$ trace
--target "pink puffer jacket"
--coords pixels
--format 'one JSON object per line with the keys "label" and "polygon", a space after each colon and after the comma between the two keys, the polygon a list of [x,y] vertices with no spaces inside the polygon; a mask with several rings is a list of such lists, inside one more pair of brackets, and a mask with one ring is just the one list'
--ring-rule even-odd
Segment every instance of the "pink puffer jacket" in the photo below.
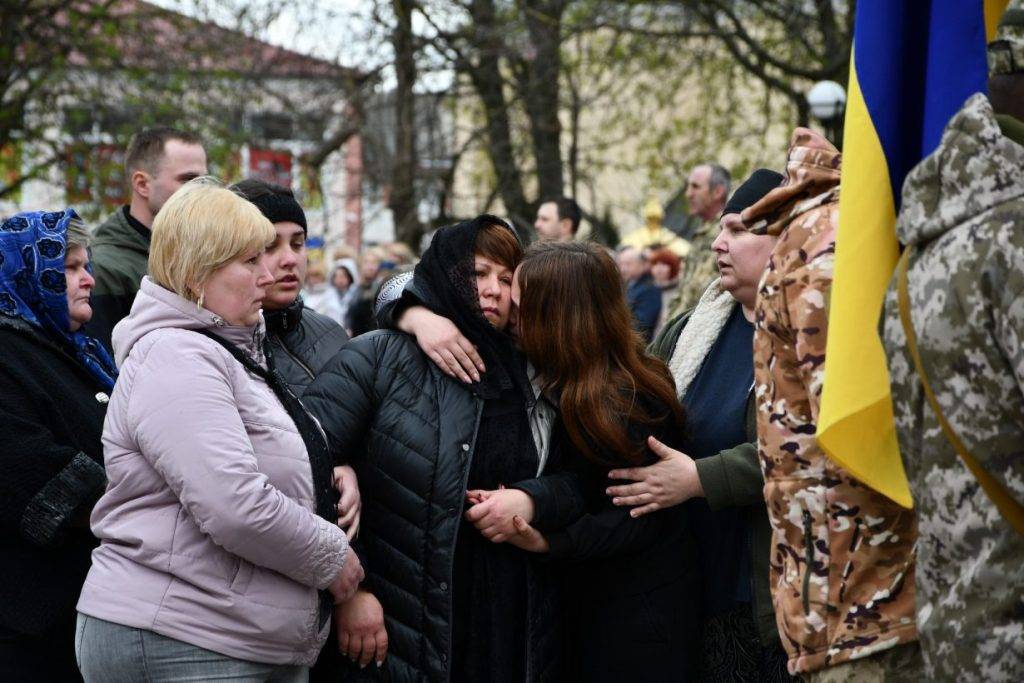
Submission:
{"label": "pink puffer jacket", "polygon": [[92,513],[91,527],[102,544],[96,549],[78,606],[81,613],[127,626],[138,627],[240,659],[279,664],[312,664],[327,635],[326,626],[319,623],[317,589],[326,587],[341,570],[349,547],[341,529],[315,515],[311,466],[298,431],[269,386],[249,373],[216,342],[189,330],[209,329],[261,360],[260,329],[218,325],[215,316],[145,278],[128,318],[116,326],[112,340],[121,374],[110,401],[103,437],[108,487]]}

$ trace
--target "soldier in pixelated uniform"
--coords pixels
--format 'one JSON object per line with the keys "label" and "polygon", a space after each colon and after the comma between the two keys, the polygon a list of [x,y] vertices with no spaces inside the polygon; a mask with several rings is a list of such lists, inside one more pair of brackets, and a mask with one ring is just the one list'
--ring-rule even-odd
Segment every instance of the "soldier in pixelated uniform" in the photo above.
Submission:
{"label": "soldier in pixelated uniform", "polygon": [[[897,228],[899,241],[911,248],[907,280],[908,306],[924,373],[946,420],[972,456],[1018,504],[1024,503],[1024,2],[1014,0],[1005,14],[995,41],[989,46],[990,100],[980,93],[971,97],[948,125],[938,149],[907,176]],[[885,301],[883,333],[889,364],[898,437],[918,516],[917,619],[928,678],[936,680],[1024,681],[1024,538],[1005,520],[939,427],[938,418],[925,398],[900,319],[896,278]]]}

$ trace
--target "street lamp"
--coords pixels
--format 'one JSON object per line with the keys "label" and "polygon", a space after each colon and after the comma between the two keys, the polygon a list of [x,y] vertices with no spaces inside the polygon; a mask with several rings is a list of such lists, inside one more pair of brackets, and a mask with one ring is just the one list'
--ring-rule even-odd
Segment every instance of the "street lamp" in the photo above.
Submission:
{"label": "street lamp", "polygon": [[826,80],[815,83],[808,92],[806,96],[812,115],[822,123],[829,137],[837,146],[841,147],[842,127],[846,101],[846,92],[841,85],[833,81]]}

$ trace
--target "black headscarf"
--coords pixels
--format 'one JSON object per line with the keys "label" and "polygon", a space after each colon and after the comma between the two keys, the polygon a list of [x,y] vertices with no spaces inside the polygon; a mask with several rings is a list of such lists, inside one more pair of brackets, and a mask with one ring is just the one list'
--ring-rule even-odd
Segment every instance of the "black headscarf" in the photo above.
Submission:
{"label": "black headscarf", "polygon": [[533,394],[525,368],[525,358],[514,347],[510,336],[494,327],[484,316],[480,307],[475,278],[474,258],[476,241],[479,231],[489,225],[503,227],[519,240],[514,230],[504,221],[494,216],[485,214],[438,230],[414,271],[416,285],[423,295],[422,304],[435,313],[451,320],[465,337],[475,345],[487,369],[480,382],[471,386],[474,392],[483,399],[493,398],[510,389],[516,389],[529,404],[533,404]]}

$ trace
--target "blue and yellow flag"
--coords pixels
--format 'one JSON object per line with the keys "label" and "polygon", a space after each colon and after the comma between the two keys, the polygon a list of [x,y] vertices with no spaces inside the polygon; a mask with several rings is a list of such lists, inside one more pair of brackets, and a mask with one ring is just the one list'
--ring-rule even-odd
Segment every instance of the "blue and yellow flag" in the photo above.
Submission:
{"label": "blue and yellow flag", "polygon": [[837,462],[864,483],[907,508],[913,504],[896,441],[888,373],[878,327],[884,296],[898,258],[895,224],[905,174],[938,146],[944,127],[972,93],[987,91],[986,44],[1009,0],[935,0],[910,3],[890,0],[863,0],[857,3],[845,125],[839,220],[830,308],[823,395],[817,435],[820,446]]}

